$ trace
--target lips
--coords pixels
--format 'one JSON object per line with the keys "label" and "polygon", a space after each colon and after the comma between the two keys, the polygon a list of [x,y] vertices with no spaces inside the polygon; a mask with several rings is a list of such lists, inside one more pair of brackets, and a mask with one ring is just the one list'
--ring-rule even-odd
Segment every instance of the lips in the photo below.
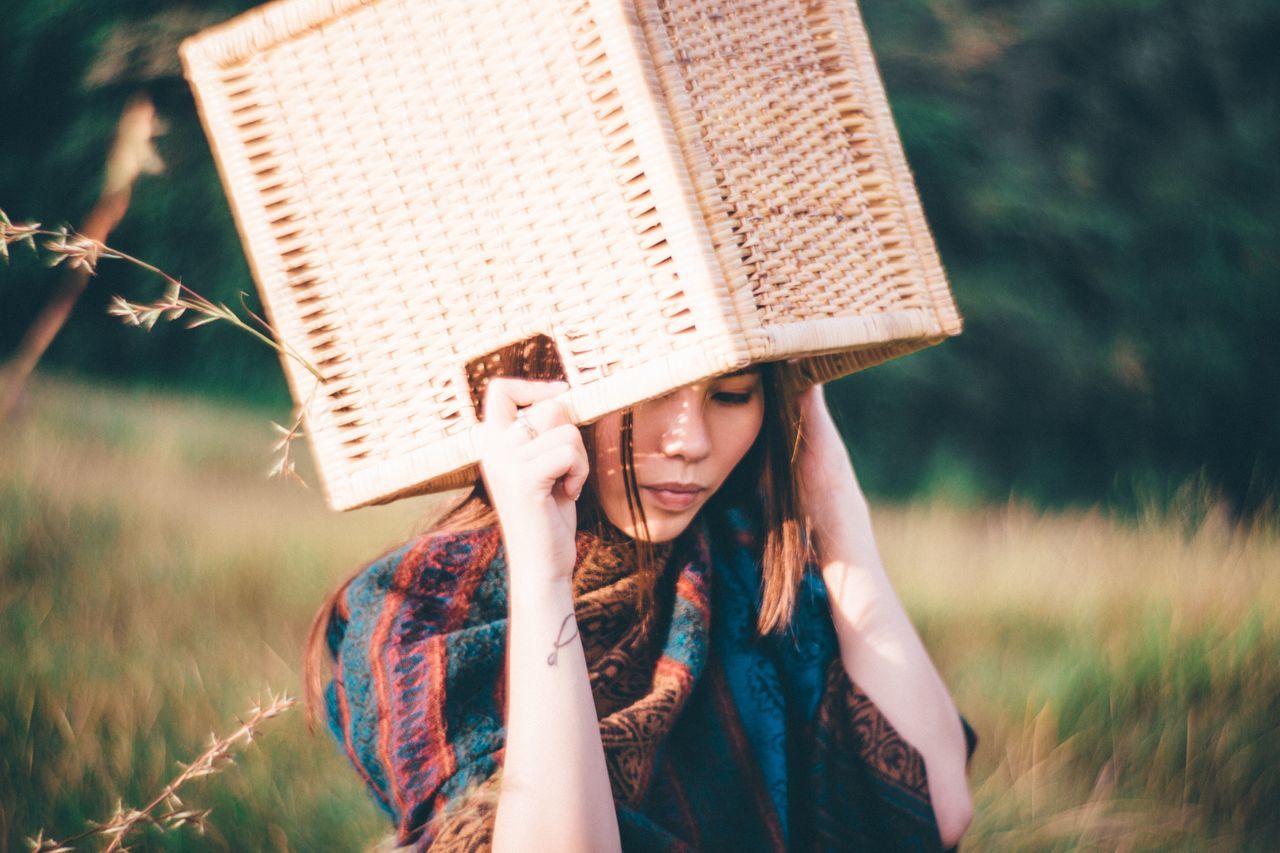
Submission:
{"label": "lips", "polygon": [[663,509],[671,511],[678,511],[685,510],[696,502],[707,489],[694,483],[666,482],[645,485],[640,487],[642,492],[648,495],[654,504]]}

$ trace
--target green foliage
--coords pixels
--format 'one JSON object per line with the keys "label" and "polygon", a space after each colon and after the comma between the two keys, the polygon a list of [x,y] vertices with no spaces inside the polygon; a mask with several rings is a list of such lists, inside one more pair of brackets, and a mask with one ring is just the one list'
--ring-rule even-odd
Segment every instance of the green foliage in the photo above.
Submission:
{"label": "green foliage", "polygon": [[[1280,652],[1280,633],[1260,604],[1245,613],[1238,625],[1206,624],[1193,631],[1177,632],[1168,607],[1144,614],[1128,627],[1129,641],[1112,653],[1081,647],[1075,668],[1060,686],[1062,733],[1088,732],[1091,736],[1079,749],[1084,764],[1099,766],[1109,761],[1131,796],[1196,806],[1209,827],[1244,826],[1259,839],[1280,837],[1280,818],[1269,805],[1280,800],[1280,777],[1272,770],[1280,760],[1280,674],[1272,664]],[[1235,709],[1229,718],[1223,719],[1223,707]],[[1186,721],[1180,728],[1169,721]]]}
{"label": "green foliage", "polygon": [[1242,0],[1208,6],[1186,2],[968,2],[862,3],[904,141],[967,324],[962,338],[846,382],[839,392],[847,425],[867,451],[869,479],[881,492],[903,496],[960,479],[978,497],[999,498],[1011,491],[1048,503],[1107,499],[1134,510],[1153,492],[1168,494],[1186,481],[1203,477],[1245,514],[1265,507],[1280,483],[1280,339],[1274,332],[1280,317],[1280,167],[1274,154],[1280,141],[1280,56],[1270,47],[1280,40],[1280,12],[1274,4]]}
{"label": "green foliage", "polygon": [[[1205,483],[1242,515],[1273,511],[1280,478],[1280,304],[1280,107],[1280,7],[1266,0],[1198,4],[1185,0],[862,0],[902,137],[967,325],[961,338],[842,383],[835,394],[870,492],[891,498],[941,491],[972,502],[1015,495],[1049,505],[1105,501],[1131,512],[1189,482]],[[103,160],[121,105],[136,88],[149,90],[171,130],[158,144],[170,170],[140,183],[133,207],[112,241],[178,275],[212,300],[233,303],[253,286],[174,52],[179,37],[251,5],[249,0],[204,3],[198,11],[163,0],[100,4],[21,0],[9,4],[0,36],[8,121],[0,124],[0,207],[21,218],[76,222],[96,197]],[[277,401],[285,394],[274,354],[222,327],[126,332],[102,316],[111,292],[143,301],[160,287],[140,272],[109,262],[47,357],[50,366]],[[17,253],[10,271],[0,274],[0,358],[12,347],[45,298],[55,278]]]}
{"label": "green foliage", "polygon": [[[101,188],[105,160],[123,105],[134,92],[147,91],[168,129],[155,143],[167,168],[162,176],[143,176],[135,190],[128,213],[110,240],[136,251],[148,261],[194,285],[212,301],[237,305],[241,291],[249,293],[249,305],[258,310],[255,289],[175,52],[181,38],[253,5],[248,2],[209,3],[199,12],[173,3],[133,1],[110,5],[22,0],[6,8],[0,47],[8,87],[5,122],[0,123],[0,207],[19,219],[76,225],[93,204]],[[189,333],[177,326],[159,327],[149,334],[129,332],[105,314],[111,295],[118,293],[146,302],[164,292],[163,281],[119,262],[105,262],[43,363],[91,374],[278,402],[287,394],[275,354],[220,324]],[[0,273],[0,357],[7,355],[56,285],[57,277],[16,246],[9,270]]]}

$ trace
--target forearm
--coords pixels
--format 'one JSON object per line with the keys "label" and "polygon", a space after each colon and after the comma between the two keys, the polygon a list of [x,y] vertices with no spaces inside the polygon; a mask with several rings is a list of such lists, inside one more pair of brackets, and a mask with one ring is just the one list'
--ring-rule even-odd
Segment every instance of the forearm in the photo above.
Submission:
{"label": "forearm", "polygon": [[[582,645],[573,617],[571,586],[567,581],[548,583],[539,580],[522,585],[516,580],[510,590],[510,619],[508,637],[506,743],[502,784],[494,833],[494,850],[608,851],[620,849],[615,809]],[[517,569],[508,573],[511,578],[537,576]],[[555,643],[574,637],[556,650]],[[547,662],[554,649],[555,665]]]}
{"label": "forearm", "polygon": [[864,497],[858,492],[845,494],[829,503],[840,511],[824,521],[817,532],[818,555],[828,593],[843,665],[851,680],[869,696],[902,737],[916,749],[924,759],[934,809],[944,843],[955,844],[967,826],[972,812],[966,774],[967,750],[959,716],[950,695],[890,583],[877,549]]}

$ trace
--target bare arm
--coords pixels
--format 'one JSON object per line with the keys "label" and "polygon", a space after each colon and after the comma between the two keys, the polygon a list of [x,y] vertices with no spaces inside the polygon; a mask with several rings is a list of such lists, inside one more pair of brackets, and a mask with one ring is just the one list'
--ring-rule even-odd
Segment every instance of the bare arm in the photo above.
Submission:
{"label": "bare arm", "polygon": [[967,747],[956,707],[888,579],[876,545],[868,507],[819,388],[811,389],[801,399],[804,428],[801,461],[801,479],[805,506],[813,527],[818,559],[828,591],[843,664],[850,679],[872,699],[902,737],[922,755],[926,768],[931,802],[943,842],[947,847],[957,844],[973,817],[966,772]]}
{"label": "bare arm", "polygon": [[[482,471],[500,520],[508,558],[509,600],[506,742],[493,842],[495,850],[607,851],[620,849],[617,820],[584,653],[574,617],[571,581],[574,561],[575,501],[587,476],[587,459],[580,435],[557,402],[548,398],[564,386],[515,380],[493,380],[487,395]],[[515,421],[516,405],[527,405],[523,415],[536,437]]]}
{"label": "bare arm", "polygon": [[[582,645],[576,634],[570,587],[566,582],[511,590],[508,672],[507,739],[493,850],[607,851],[620,849],[615,810]],[[557,638],[575,638],[556,650],[556,664],[547,664]]]}

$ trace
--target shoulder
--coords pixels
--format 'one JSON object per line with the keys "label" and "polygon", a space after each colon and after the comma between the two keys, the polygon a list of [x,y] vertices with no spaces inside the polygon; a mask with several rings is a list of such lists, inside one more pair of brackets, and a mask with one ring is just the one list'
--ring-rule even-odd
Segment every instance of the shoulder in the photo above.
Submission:
{"label": "shoulder", "polygon": [[487,564],[492,561],[501,538],[498,529],[491,527],[461,530],[431,531],[420,535],[392,549],[373,561],[355,576],[354,584],[399,593],[432,593],[434,584],[448,584],[450,579],[462,575],[479,563]]}
{"label": "shoulder", "polygon": [[[417,621],[440,621],[451,602],[456,604],[473,590],[495,561],[502,537],[496,528],[486,527],[467,530],[433,531],[415,537],[388,550],[355,573],[338,598],[326,632],[330,653],[338,658],[344,645],[368,640],[377,627],[410,603]],[[435,601],[439,607],[422,606]]]}
{"label": "shoulder", "polygon": [[[502,589],[502,562],[495,558],[500,536],[495,529],[430,532],[395,546],[360,569],[344,587],[330,612],[326,637],[333,660],[332,677],[324,691],[329,728],[380,804],[404,827],[418,820],[416,802],[427,802],[435,795],[432,783],[445,753],[427,755],[431,743],[425,719],[433,713],[443,727],[454,724],[444,716],[443,702],[467,685],[474,669],[501,667],[503,628],[489,617],[499,609],[491,604],[489,589]],[[497,576],[499,583],[485,586],[483,579]]]}

